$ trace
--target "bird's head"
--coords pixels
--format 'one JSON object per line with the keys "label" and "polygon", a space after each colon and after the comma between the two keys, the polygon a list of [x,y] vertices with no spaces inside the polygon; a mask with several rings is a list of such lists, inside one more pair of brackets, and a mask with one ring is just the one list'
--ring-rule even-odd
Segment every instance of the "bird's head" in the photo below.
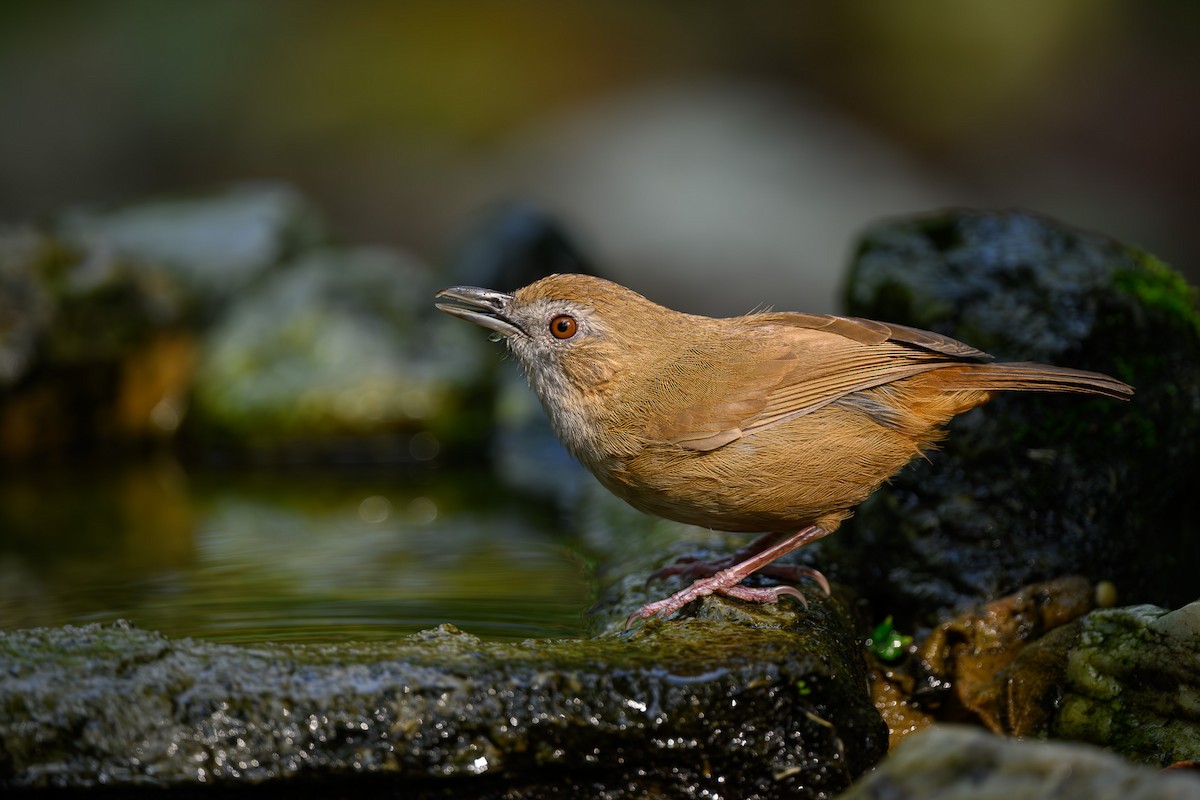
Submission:
{"label": "bird's head", "polygon": [[547,277],[510,293],[475,287],[450,287],[437,293],[437,309],[487,328],[506,341],[508,347],[522,365],[543,401],[593,392],[644,365],[648,354],[672,338],[667,330],[676,317],[686,316],[653,303],[635,292],[604,279],[578,274],[560,274]]}
{"label": "bird's head", "polygon": [[450,287],[437,293],[437,309],[482,326],[502,338],[522,366],[561,439],[586,461],[590,451],[606,450],[602,440],[614,414],[627,410],[647,375],[653,375],[660,359],[685,337],[687,315],[657,305],[633,291],[607,280],[580,274],[549,275],[510,294],[477,287]]}

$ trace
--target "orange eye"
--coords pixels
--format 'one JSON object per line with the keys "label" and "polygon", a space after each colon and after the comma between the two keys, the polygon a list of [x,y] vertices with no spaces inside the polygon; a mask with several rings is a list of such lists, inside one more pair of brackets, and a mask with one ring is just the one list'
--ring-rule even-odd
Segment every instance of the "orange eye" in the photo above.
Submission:
{"label": "orange eye", "polygon": [[566,315],[558,315],[551,320],[550,325],[550,330],[553,336],[563,340],[568,339],[575,335],[578,329],[577,321],[572,316]]}

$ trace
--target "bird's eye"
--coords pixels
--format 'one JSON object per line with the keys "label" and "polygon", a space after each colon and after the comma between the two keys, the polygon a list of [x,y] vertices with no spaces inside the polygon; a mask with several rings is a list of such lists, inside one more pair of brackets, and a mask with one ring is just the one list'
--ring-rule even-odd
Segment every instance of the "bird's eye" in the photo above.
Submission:
{"label": "bird's eye", "polygon": [[575,335],[578,329],[578,324],[574,317],[565,314],[556,316],[550,321],[550,331],[553,336],[561,340],[569,339]]}

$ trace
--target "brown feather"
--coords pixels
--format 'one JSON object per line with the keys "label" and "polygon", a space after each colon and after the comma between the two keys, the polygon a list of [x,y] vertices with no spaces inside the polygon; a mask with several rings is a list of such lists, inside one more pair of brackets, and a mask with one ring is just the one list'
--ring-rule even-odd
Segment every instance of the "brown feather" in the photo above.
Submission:
{"label": "brown feather", "polygon": [[[508,313],[521,334],[508,337],[561,438],[610,490],[640,509],[672,519],[729,531],[794,530],[814,523],[830,531],[885,480],[943,436],[946,421],[1006,390],[1065,391],[1127,398],[1133,389],[1115,379],[1096,373],[1037,364],[991,362],[987,353],[937,333],[855,317],[769,312],[720,320],[664,308],[617,284],[586,276],[562,275],[545,278],[514,293]],[[545,333],[547,321],[564,312],[577,319],[581,333],[567,342],[551,342]]]}

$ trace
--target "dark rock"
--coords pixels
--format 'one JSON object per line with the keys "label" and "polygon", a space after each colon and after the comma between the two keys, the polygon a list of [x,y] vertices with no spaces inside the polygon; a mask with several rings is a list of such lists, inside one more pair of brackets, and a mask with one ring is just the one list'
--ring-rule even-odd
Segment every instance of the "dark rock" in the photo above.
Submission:
{"label": "dark rock", "polygon": [[[463,375],[474,379],[469,389],[479,400],[472,405],[490,409],[487,430],[475,427],[476,445],[485,451],[501,481],[528,496],[555,499],[569,506],[577,495],[585,472],[555,436],[542,409],[520,369],[507,357],[507,349],[478,331],[468,331],[474,342],[464,344],[477,358],[472,371]],[[562,221],[532,203],[512,201],[486,210],[468,223],[459,236],[442,285],[471,285],[509,292],[554,273],[599,274],[578,247]],[[434,326],[442,337],[446,328],[462,328],[447,318]],[[466,450],[466,439],[461,437],[462,450]]]}
{"label": "dark rock", "polygon": [[690,797],[710,795],[749,797],[829,797],[883,756],[887,733],[867,698],[863,665],[855,637],[847,637],[837,603],[815,602],[800,625],[785,629],[695,619],[647,626],[632,634],[577,640],[486,643],[447,626],[389,644],[236,647],[163,637],[123,625],[36,629],[0,634],[0,785],[10,789],[45,787],[152,787],[186,789],[204,785],[310,786],[333,779],[344,795],[404,792],[404,796],[541,797]]}
{"label": "dark rock", "polygon": [[1129,763],[1098,748],[1075,744],[1021,742],[961,726],[935,726],[905,739],[872,773],[839,797],[843,800],[908,800],[942,800],[989,797],[1034,800],[1041,798],[1096,800],[1187,800],[1200,797],[1200,780],[1191,775],[1164,773]]}
{"label": "dark rock", "polygon": [[880,615],[893,614],[899,627],[933,626],[953,609],[1002,596],[1018,587],[1072,573],[1114,582],[1122,601],[1177,606],[1194,598],[1194,565],[1200,562],[1200,540],[1192,535],[1192,477],[1200,466],[1200,322],[1193,291],[1172,269],[1137,249],[1030,214],[956,211],[882,225],[864,234],[850,277],[847,301],[849,313],[942,331],[1005,360],[1032,360],[1110,373],[1137,387],[1131,403],[1076,396],[1011,393],[954,420],[941,450],[912,464],[866,503],[837,535],[822,543],[825,565],[835,561],[845,582],[861,586]]}
{"label": "dark rock", "polygon": [[597,274],[560,221],[544,210],[530,203],[514,201],[489,209],[466,227],[460,236],[448,276],[457,285],[483,286],[503,291],[512,291],[553,273],[574,273]]}

